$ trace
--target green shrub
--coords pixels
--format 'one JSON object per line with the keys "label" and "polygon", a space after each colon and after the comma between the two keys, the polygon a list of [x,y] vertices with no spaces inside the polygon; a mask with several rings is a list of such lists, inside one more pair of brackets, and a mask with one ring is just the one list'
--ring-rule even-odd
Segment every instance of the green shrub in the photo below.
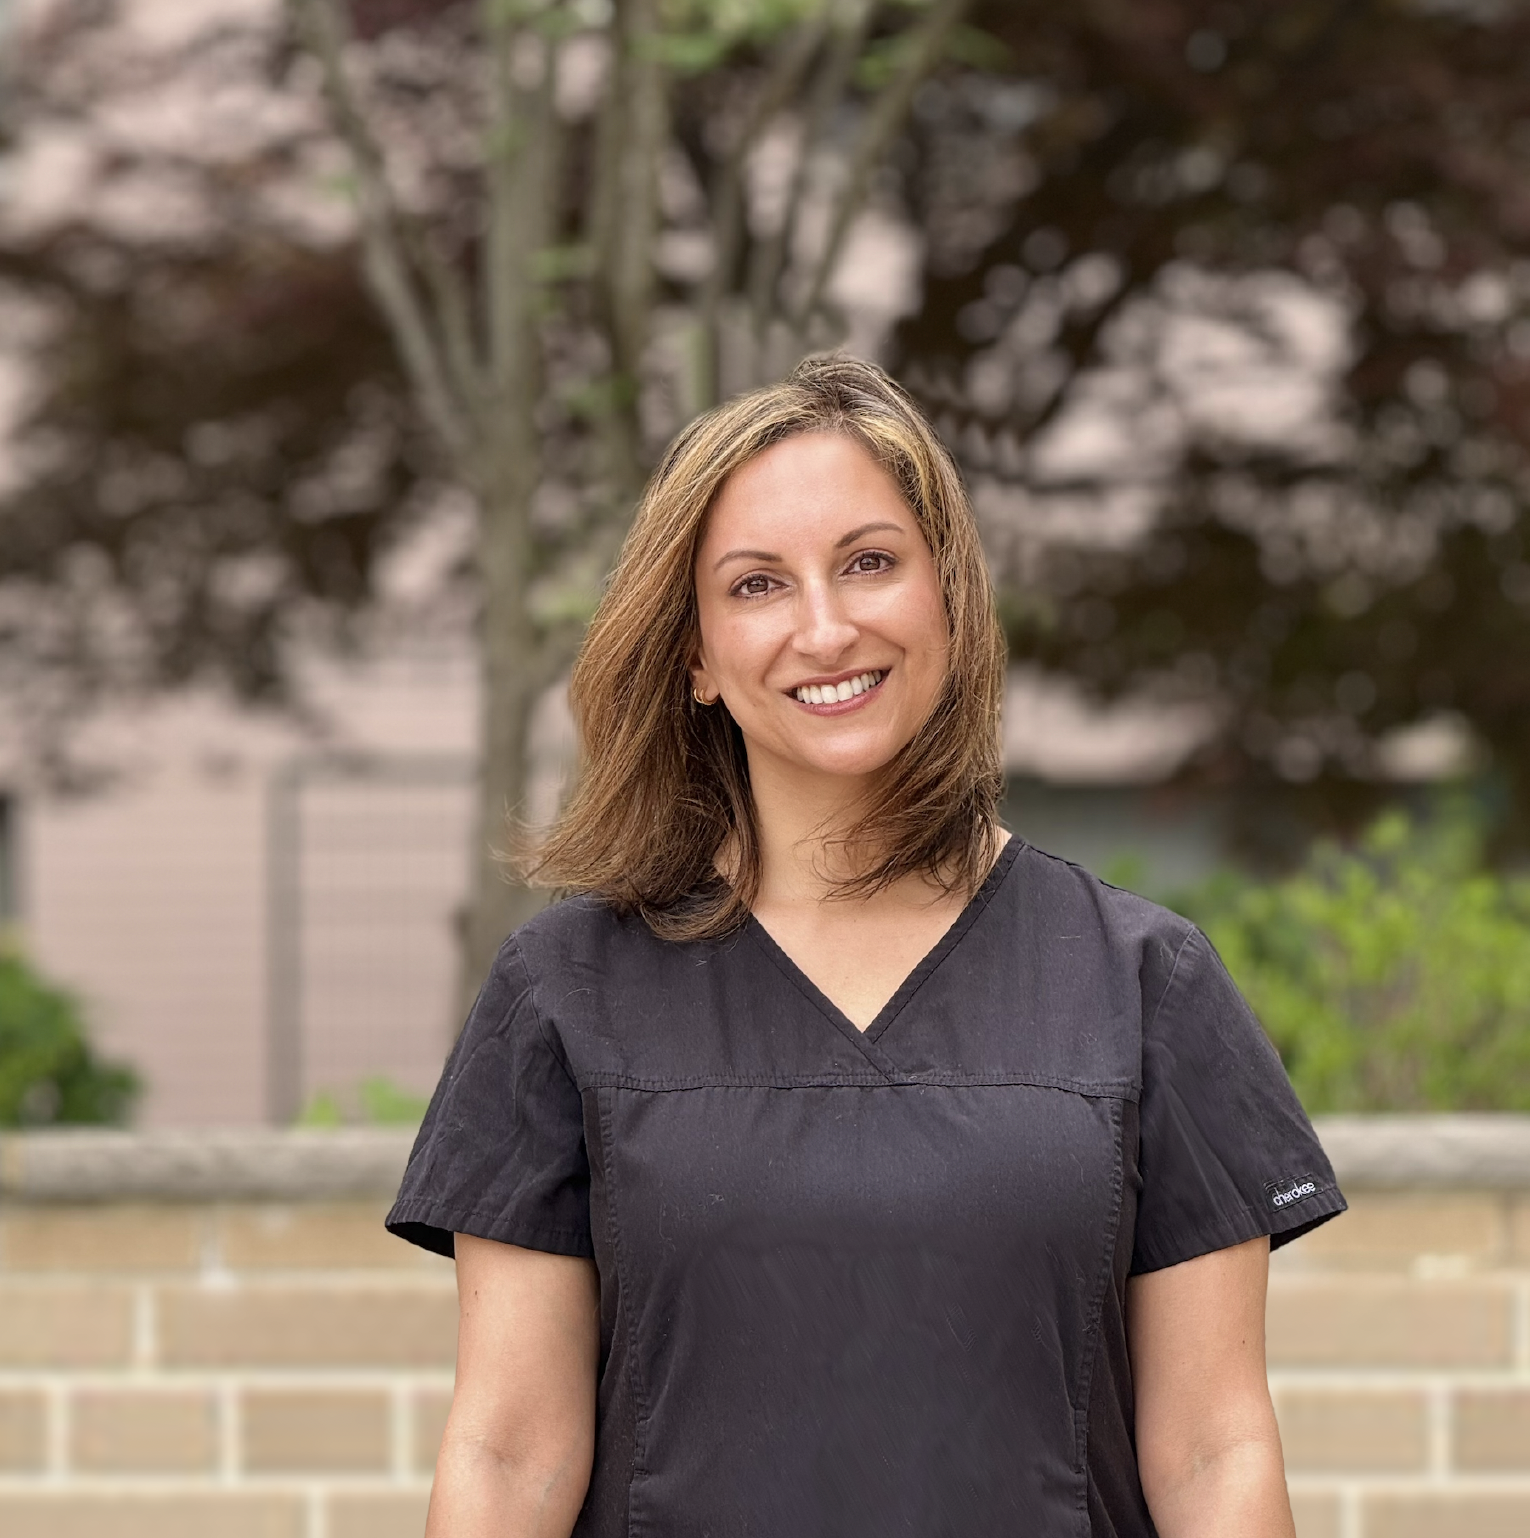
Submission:
{"label": "green shrub", "polygon": [[336,1127],[349,1124],[385,1126],[419,1126],[428,1106],[428,1099],[403,1088],[385,1076],[374,1075],[360,1081],[352,1095],[345,1097],[345,1102],[331,1090],[321,1090],[308,1101],[297,1119],[297,1125],[308,1127]]}
{"label": "green shrub", "polygon": [[101,1061],[90,1046],[78,1006],[71,996],[45,982],[12,947],[0,948],[0,1128],[59,1124],[96,1124],[125,1122],[141,1085],[135,1073],[127,1067]]}
{"label": "green shrub", "polygon": [[1205,930],[1268,1030],[1308,1111],[1451,1110],[1530,1110],[1530,878],[1499,875],[1483,866],[1479,837],[1466,817],[1445,815],[1425,825],[1392,811],[1375,822],[1352,850],[1321,844],[1296,874],[1267,884],[1221,875],[1172,903]]}

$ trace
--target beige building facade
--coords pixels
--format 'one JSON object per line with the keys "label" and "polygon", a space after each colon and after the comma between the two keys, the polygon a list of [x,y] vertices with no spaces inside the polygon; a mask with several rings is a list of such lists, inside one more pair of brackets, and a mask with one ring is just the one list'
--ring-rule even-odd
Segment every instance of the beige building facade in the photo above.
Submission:
{"label": "beige building facade", "polygon": [[369,1075],[418,1094],[430,1090],[454,1031],[456,915],[465,896],[472,823],[471,769],[476,713],[473,661],[462,649],[440,648],[328,668],[312,682],[312,725],[279,714],[252,714],[203,697],[169,700],[93,724],[82,749],[107,770],[104,784],[72,794],[21,778],[7,797],[14,925],[36,966],[79,997],[100,1050],[135,1066],[146,1084],[137,1119],[143,1126],[250,1125],[289,1118],[322,1092],[344,1099]]}

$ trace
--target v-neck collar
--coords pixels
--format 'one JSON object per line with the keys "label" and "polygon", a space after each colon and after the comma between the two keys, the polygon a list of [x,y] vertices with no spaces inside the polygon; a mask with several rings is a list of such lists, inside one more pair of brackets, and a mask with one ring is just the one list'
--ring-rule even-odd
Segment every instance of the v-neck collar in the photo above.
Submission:
{"label": "v-neck collar", "polygon": [[883,1072],[894,1077],[898,1070],[879,1047],[880,1039],[918,991],[963,939],[1006,877],[1025,841],[1012,834],[974,895],[933,946],[910,971],[863,1032],[798,965],[751,912],[745,924],[745,931],[803,996]]}

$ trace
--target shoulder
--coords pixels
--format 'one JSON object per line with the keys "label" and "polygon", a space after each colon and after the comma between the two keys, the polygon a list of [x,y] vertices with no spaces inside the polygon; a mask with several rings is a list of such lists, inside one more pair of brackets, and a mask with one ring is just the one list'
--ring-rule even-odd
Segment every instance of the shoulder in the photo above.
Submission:
{"label": "shoulder", "polygon": [[1022,905],[1034,911],[1048,911],[1086,921],[1101,937],[1131,948],[1147,943],[1166,945],[1177,951],[1195,931],[1195,926],[1182,916],[1139,895],[1105,881],[1078,864],[1045,852],[1023,841],[1016,857],[1013,884]]}
{"label": "shoulder", "polygon": [[578,896],[552,905],[520,927],[506,942],[496,966],[512,970],[542,1032],[581,1087],[611,1073],[660,1080],[675,1073],[676,1052],[694,1064],[697,1040],[718,1021],[736,1018],[758,979],[759,965],[747,947],[740,963],[740,934],[715,941],[677,941],[659,937],[639,918],[593,896]]}
{"label": "shoulder", "polygon": [[1106,882],[1081,866],[1022,842],[1003,889],[1009,920],[1033,934],[1067,946],[1072,955],[1085,966],[1118,973],[1136,973],[1146,1003],[1162,993],[1186,945],[1199,933],[1191,922],[1166,907]]}
{"label": "shoulder", "polygon": [[657,937],[637,915],[620,913],[611,903],[595,895],[578,895],[555,902],[520,926],[506,941],[500,957],[523,969],[533,985],[576,977],[589,981],[598,976],[610,977],[633,972],[646,977],[673,966],[690,946]]}
{"label": "shoulder", "polygon": [[600,942],[629,922],[618,914],[612,905],[594,894],[572,896],[553,902],[517,928],[507,942],[524,951],[534,951],[550,946],[557,947]]}

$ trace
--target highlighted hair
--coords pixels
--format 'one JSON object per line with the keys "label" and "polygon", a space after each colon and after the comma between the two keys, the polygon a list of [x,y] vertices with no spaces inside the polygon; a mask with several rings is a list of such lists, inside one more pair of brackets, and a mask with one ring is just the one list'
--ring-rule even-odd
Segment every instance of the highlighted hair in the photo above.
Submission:
{"label": "highlighted hair", "polygon": [[[931,713],[881,777],[881,793],[843,838],[859,872],[836,888],[836,896],[866,895],[918,871],[948,890],[975,891],[988,871],[1001,781],[998,722],[1006,653],[975,519],[956,464],[914,402],[880,368],[831,355],[807,359],[784,382],[739,396],[698,418],[675,438],[650,482],[573,669],[570,696],[582,748],[580,778],[564,812],[524,866],[532,883],[601,896],[622,912],[638,914],[656,934],[679,941],[720,937],[744,922],[759,887],[760,855],[743,738],[723,704],[703,708],[692,699],[689,669],[699,638],[693,567],[708,512],[727,477],[761,452],[797,434],[835,431],[857,440],[894,479],[933,553],[949,627],[949,668]],[[717,859],[727,849],[729,880],[717,876]]]}

